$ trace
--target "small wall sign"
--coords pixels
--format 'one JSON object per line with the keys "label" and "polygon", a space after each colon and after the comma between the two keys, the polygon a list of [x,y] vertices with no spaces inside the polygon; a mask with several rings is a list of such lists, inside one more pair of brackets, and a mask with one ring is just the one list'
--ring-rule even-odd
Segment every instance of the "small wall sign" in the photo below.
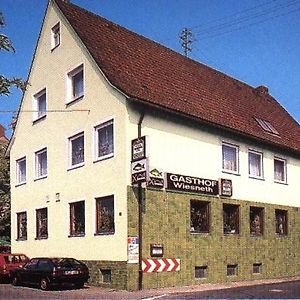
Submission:
{"label": "small wall sign", "polygon": [[148,176],[148,160],[146,159],[142,159],[138,161],[136,161],[131,163],[131,169],[132,185],[139,184],[137,183],[147,182]]}
{"label": "small wall sign", "polygon": [[133,236],[135,237],[128,237],[128,263],[138,263],[139,259],[139,240],[137,236]]}
{"label": "small wall sign", "polygon": [[149,179],[146,186],[154,188],[163,189],[164,187],[164,177],[163,172],[155,168],[151,169],[150,170],[149,175]]}
{"label": "small wall sign", "polygon": [[228,179],[220,179],[220,195],[222,196],[231,197],[232,195],[232,181]]}
{"label": "small wall sign", "polygon": [[161,244],[150,244],[150,256],[155,257],[163,257],[163,253],[164,253],[163,249],[163,245]]}
{"label": "small wall sign", "polygon": [[131,156],[132,161],[137,161],[146,158],[146,136],[141,137],[136,139],[133,139],[132,142],[131,148],[132,158]]}

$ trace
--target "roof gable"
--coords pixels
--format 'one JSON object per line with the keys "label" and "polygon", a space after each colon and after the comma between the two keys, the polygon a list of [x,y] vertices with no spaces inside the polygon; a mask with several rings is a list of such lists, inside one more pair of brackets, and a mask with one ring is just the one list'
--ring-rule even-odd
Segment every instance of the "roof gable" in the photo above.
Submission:
{"label": "roof gable", "polygon": [[[161,45],[83,9],[73,4],[67,3],[61,0],[53,0],[57,5],[86,47],[99,67],[114,86],[131,98],[182,114],[216,126],[231,130],[244,135],[300,153],[300,126],[280,105],[277,101],[268,94],[267,90],[261,87],[256,89],[207,66],[185,57]],[[257,117],[272,124],[280,134],[271,134],[263,130],[256,120]]]}

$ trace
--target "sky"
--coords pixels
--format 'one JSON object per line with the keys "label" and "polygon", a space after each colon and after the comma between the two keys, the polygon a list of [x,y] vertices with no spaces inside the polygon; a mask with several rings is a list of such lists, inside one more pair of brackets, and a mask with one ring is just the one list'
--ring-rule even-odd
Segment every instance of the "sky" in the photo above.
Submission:
{"label": "sky", "polygon": [[[71,2],[93,12],[178,52],[183,53],[183,49],[180,43],[180,34],[184,28],[188,28],[192,35],[191,52],[187,55],[191,58],[207,65],[254,87],[261,85],[267,86],[271,95],[295,118],[298,123],[300,122],[300,12],[300,0],[126,0],[71,0]],[[11,39],[16,50],[15,54],[0,50],[0,74],[10,78],[15,77],[27,78],[48,0],[0,0],[0,11],[4,16],[6,24],[0,31],[5,34]],[[7,129],[6,133],[9,138],[11,134],[10,126],[14,111],[18,110],[22,95],[17,89],[13,89],[10,96],[0,96],[0,123]]]}

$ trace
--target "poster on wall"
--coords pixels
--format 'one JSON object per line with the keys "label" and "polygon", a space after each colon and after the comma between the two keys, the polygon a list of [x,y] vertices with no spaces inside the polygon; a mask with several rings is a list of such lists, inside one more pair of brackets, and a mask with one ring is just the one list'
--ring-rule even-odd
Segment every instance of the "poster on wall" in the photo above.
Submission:
{"label": "poster on wall", "polygon": [[139,261],[139,241],[138,237],[134,236],[136,237],[128,237],[128,263],[138,263]]}

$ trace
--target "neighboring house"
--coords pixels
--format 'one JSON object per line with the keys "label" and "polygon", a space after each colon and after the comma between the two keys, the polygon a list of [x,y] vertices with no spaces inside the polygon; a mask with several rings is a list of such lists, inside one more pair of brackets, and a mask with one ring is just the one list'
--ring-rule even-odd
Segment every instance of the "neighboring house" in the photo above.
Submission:
{"label": "neighboring house", "polygon": [[[12,226],[12,251],[25,253],[29,256],[73,256],[87,263],[91,271],[91,283],[126,289],[137,289],[139,273],[135,248],[139,233],[138,200],[142,197],[142,242],[143,274],[143,288],[292,276],[300,276],[300,192],[299,188],[300,168],[300,126],[262,86],[254,88],[209,67],[201,64],[63,0],[51,0],[48,6],[29,74],[29,85],[22,100],[15,129],[9,147],[11,164]],[[147,155],[153,176],[165,172],[165,187],[161,188],[162,178],[156,177],[156,187],[133,187],[131,180],[131,142],[138,137],[146,136]],[[22,112],[34,110],[33,114]]]}
{"label": "neighboring house", "polygon": [[7,144],[9,140],[8,139],[5,135],[5,129],[0,123],[0,143],[3,142],[1,143]]}

